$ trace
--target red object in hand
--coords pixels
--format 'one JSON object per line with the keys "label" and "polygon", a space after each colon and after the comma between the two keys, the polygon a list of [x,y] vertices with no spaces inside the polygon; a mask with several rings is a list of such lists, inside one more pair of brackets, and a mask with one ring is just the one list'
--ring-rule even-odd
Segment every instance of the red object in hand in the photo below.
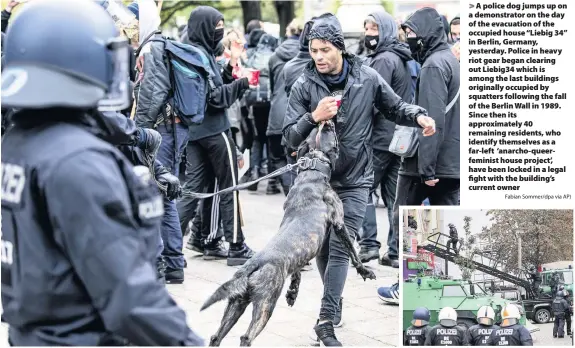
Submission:
{"label": "red object in hand", "polygon": [[237,65],[233,67],[232,72],[232,77],[235,79],[237,79],[241,77],[241,70],[240,66]]}
{"label": "red object in hand", "polygon": [[342,101],[342,95],[337,95],[339,96],[335,96],[336,102],[338,109],[341,105]]}
{"label": "red object in hand", "polygon": [[258,85],[259,85],[259,83],[260,71],[255,69],[246,69],[249,74],[248,73],[249,84],[253,86]]}

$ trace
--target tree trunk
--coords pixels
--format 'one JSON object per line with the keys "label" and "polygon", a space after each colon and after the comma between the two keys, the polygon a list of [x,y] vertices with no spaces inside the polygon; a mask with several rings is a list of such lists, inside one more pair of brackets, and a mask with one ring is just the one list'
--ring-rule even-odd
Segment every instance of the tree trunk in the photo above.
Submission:
{"label": "tree trunk", "polygon": [[280,38],[285,35],[286,29],[290,22],[294,19],[295,15],[295,6],[293,1],[275,0],[274,3],[278,17],[280,28],[279,34]]}
{"label": "tree trunk", "polygon": [[245,1],[241,1],[242,12],[243,14],[243,19],[244,31],[246,30],[248,22],[255,19],[261,20],[262,16],[261,11],[261,6],[260,1]]}

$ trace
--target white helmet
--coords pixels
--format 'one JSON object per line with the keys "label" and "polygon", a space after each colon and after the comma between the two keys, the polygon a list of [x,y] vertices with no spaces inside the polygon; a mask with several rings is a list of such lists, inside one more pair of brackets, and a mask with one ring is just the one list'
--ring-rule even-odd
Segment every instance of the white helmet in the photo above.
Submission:
{"label": "white helmet", "polygon": [[501,313],[502,320],[501,327],[505,327],[517,324],[518,323],[520,318],[521,318],[521,314],[518,306],[514,304],[507,304],[502,308]]}
{"label": "white helmet", "polygon": [[457,325],[457,313],[454,308],[450,307],[445,307],[440,310],[440,311],[438,315],[438,319],[441,325],[444,326],[449,327],[453,327]]}
{"label": "white helmet", "polygon": [[492,307],[488,306],[483,306],[478,310],[477,315],[477,320],[479,324],[487,325],[489,326],[493,325],[495,318],[495,312]]}

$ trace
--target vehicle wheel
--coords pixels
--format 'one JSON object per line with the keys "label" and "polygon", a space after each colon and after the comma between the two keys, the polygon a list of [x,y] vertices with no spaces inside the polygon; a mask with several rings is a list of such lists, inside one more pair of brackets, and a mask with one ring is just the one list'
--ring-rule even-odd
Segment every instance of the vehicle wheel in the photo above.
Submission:
{"label": "vehicle wheel", "polygon": [[471,319],[463,318],[457,320],[457,325],[462,327],[466,329],[466,330],[470,328],[472,326],[476,324],[476,322]]}
{"label": "vehicle wheel", "polygon": [[539,324],[549,323],[547,322],[549,322],[551,318],[551,314],[549,310],[545,308],[541,308],[536,311],[534,315],[534,321]]}

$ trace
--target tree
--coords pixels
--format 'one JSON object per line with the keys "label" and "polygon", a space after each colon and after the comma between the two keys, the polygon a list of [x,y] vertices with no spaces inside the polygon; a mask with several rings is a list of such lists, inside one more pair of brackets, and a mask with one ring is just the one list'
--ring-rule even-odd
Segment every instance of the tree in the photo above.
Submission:
{"label": "tree", "polygon": [[472,233],[471,229],[471,225],[472,218],[468,216],[464,216],[464,225],[465,237],[462,242],[463,244],[460,250],[460,256],[455,257],[455,262],[459,267],[461,271],[463,280],[467,280],[471,279],[472,274],[475,269],[475,267],[472,261],[473,261],[475,254],[479,251],[475,247],[475,237]]}
{"label": "tree", "polygon": [[280,30],[279,34],[281,38],[284,34],[289,23],[294,19],[295,15],[295,5],[293,1],[275,0],[274,3],[277,12],[278,20],[280,26]]}
{"label": "tree", "polygon": [[522,264],[526,266],[531,265],[539,265],[552,262],[568,260],[572,260],[573,244],[573,210],[489,210],[486,215],[491,217],[493,224],[482,232],[481,237],[489,240],[492,248],[500,260],[506,260],[503,264],[504,271],[512,273],[518,273],[518,241],[517,230],[522,230]]}
{"label": "tree", "polygon": [[249,1],[243,0],[240,1],[242,9],[243,17],[243,22],[244,30],[246,29],[247,25],[251,20],[255,19],[260,20],[262,19],[261,4],[259,0],[255,1]]}

